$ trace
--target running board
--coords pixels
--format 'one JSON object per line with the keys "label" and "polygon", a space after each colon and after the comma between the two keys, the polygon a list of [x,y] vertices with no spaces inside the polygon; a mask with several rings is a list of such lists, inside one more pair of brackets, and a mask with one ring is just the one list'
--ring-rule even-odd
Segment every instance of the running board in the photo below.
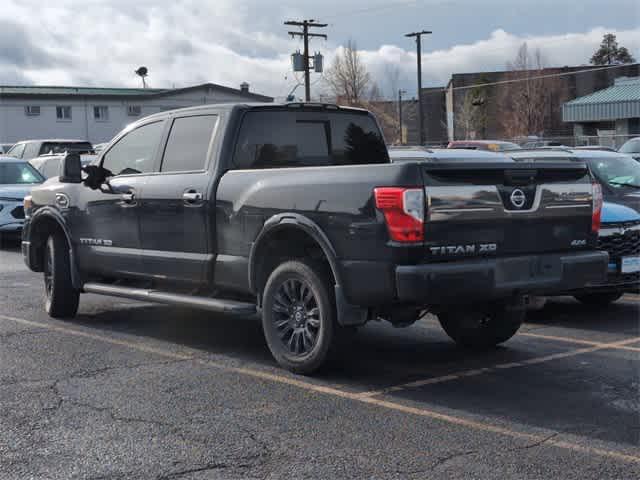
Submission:
{"label": "running board", "polygon": [[175,294],[153,290],[117,286],[95,283],[85,283],[83,287],[84,292],[125,298],[136,300],[202,309],[222,313],[240,315],[248,315],[256,313],[256,304],[248,303],[232,300],[220,299],[179,294]]}

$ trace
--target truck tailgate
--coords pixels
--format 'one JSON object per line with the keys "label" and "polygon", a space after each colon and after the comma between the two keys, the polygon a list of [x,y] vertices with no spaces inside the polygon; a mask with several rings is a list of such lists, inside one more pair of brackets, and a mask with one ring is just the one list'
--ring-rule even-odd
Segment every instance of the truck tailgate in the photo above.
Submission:
{"label": "truck tailgate", "polygon": [[592,231],[592,181],[585,163],[562,161],[555,163],[437,163],[423,164],[427,209],[425,215],[425,239],[427,260],[431,262],[471,256],[500,256],[567,251],[594,247],[598,238]]}

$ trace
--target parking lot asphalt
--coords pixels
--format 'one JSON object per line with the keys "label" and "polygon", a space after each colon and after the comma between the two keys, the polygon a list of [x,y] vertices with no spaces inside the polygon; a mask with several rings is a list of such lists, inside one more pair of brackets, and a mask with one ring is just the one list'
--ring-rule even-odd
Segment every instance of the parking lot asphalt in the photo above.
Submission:
{"label": "parking lot asphalt", "polygon": [[531,313],[518,336],[490,352],[469,352],[454,346],[430,315],[406,330],[372,322],[360,330],[340,362],[318,377],[300,377],[279,369],[268,353],[257,318],[233,318],[197,311],[89,295],[82,296],[78,318],[68,321],[50,320],[43,311],[41,276],[25,270],[17,245],[0,248],[0,479],[41,479],[370,478],[563,478],[640,478],[640,297],[628,295],[609,308],[599,310],[582,306],[570,298],[552,299],[543,310]]}

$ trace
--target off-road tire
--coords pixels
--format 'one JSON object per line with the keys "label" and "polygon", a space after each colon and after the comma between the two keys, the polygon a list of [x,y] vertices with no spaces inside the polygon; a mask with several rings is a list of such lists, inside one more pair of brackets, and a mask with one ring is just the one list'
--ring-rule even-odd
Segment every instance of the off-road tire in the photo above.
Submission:
{"label": "off-road tire", "polygon": [[477,349],[488,349],[507,341],[515,335],[524,321],[526,311],[522,302],[514,304],[497,304],[486,306],[480,306],[476,308],[454,309],[437,314],[441,325],[449,337],[462,347]]}
{"label": "off-road tire", "polygon": [[45,309],[49,316],[55,318],[71,318],[75,316],[78,309],[80,292],[73,286],[71,274],[71,264],[69,254],[69,247],[65,237],[59,233],[54,233],[47,238],[45,246],[43,267],[45,283]]}
{"label": "off-road tire", "polygon": [[[342,330],[337,323],[333,281],[323,265],[300,259],[284,261],[272,271],[268,278],[264,289],[262,307],[262,321],[265,338],[272,355],[282,367],[292,372],[305,375],[314,373],[327,364],[328,360],[335,357],[338,350],[340,337]],[[285,293],[286,285],[291,286],[304,285],[313,294],[313,300],[307,304],[311,308],[303,314],[304,309],[302,300],[289,302],[290,298]],[[301,347],[302,352],[294,353],[290,342],[297,328],[296,348]],[[299,320],[302,326],[295,326],[295,313],[299,311],[307,320]],[[305,329],[316,334],[314,342],[310,342],[303,332]],[[298,295],[294,294],[290,296],[297,298],[303,296],[303,286],[297,289]],[[291,335],[287,337],[285,329],[291,329]],[[306,315],[317,309],[317,314]],[[311,344],[307,351],[303,350],[308,345],[304,342]],[[313,329],[311,321],[318,325]]]}

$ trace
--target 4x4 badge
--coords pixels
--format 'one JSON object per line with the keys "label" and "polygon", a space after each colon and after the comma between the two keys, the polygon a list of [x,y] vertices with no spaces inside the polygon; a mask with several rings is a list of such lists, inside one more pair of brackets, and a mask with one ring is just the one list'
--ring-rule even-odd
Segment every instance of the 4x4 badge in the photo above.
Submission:
{"label": "4x4 badge", "polygon": [[520,208],[523,207],[526,201],[526,197],[523,191],[519,189],[514,189],[511,194],[510,198],[511,202],[516,208]]}

